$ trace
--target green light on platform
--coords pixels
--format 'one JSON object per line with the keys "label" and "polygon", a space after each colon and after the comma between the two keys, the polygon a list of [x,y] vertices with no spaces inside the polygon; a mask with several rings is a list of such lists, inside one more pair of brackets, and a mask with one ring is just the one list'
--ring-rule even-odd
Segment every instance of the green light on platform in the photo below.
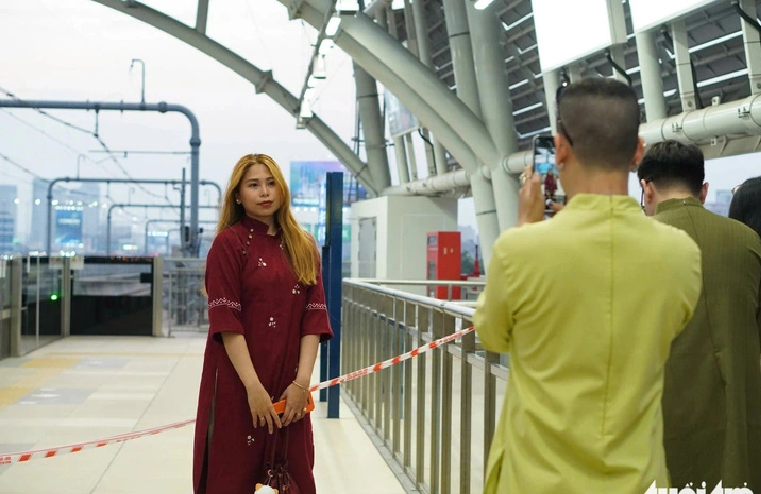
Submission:
{"label": "green light on platform", "polygon": [[51,301],[55,301],[59,298],[58,294],[52,294],[50,295],[50,299]]}

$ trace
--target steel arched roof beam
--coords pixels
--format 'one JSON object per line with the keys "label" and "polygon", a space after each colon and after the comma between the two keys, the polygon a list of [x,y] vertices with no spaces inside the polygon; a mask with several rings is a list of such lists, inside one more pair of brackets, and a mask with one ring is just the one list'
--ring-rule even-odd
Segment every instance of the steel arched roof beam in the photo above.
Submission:
{"label": "steel arched roof beam", "polygon": [[[261,70],[236,53],[193,28],[174,19],[163,13],[136,1],[108,0],[92,0],[97,3],[130,16],[172,36],[199,50],[233,71],[253,84],[257,93],[264,93],[297,119],[299,111],[298,99],[274,79],[270,71]],[[306,128],[337,157],[367,190],[371,195],[378,196],[382,191],[377,190],[372,180],[368,167],[330,127],[315,115],[307,123]]]}

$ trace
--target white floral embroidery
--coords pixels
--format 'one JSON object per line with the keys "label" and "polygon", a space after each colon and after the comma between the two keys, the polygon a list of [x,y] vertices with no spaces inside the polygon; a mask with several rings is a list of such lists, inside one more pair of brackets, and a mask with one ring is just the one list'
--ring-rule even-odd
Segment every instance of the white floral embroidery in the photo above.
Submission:
{"label": "white floral embroidery", "polygon": [[276,326],[276,322],[273,317],[268,318],[270,319],[268,326],[272,328],[275,328]]}
{"label": "white floral embroidery", "polygon": [[292,290],[292,294],[300,294],[300,284],[297,283]]}
{"label": "white floral embroidery", "polygon": [[267,266],[266,262],[264,262],[262,258],[259,258],[258,263],[258,267]]}
{"label": "white floral embroidery", "polygon": [[232,301],[225,298],[218,298],[208,303],[208,309],[210,309],[221,306],[225,306],[236,310],[241,311],[241,304],[237,302]]}
{"label": "white floral embroidery", "polygon": [[321,303],[310,303],[306,306],[305,310],[326,310],[327,308],[325,304]]}

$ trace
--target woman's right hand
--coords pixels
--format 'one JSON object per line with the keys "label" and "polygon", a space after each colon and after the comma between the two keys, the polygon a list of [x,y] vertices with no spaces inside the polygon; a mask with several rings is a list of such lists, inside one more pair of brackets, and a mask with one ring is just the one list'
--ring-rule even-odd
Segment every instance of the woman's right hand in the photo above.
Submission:
{"label": "woman's right hand", "polygon": [[280,418],[276,413],[271,399],[263,385],[260,383],[257,384],[247,389],[248,401],[249,407],[252,415],[253,425],[255,428],[259,426],[267,426],[270,434],[273,433],[274,427],[281,428],[281,422]]}

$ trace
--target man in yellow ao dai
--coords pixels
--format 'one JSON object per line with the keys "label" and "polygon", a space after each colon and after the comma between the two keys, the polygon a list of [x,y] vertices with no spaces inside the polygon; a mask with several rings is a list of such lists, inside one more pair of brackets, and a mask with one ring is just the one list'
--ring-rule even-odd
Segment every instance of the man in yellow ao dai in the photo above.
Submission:
{"label": "man in yellow ao dai", "polygon": [[571,200],[552,220],[543,221],[544,205],[538,176],[530,177],[521,189],[519,227],[505,231],[495,244],[487,272],[487,286],[478,301],[474,324],[483,346],[493,352],[510,352],[510,370],[505,400],[488,461],[484,494],[643,494],[655,481],[658,487],[670,486],[664,451],[661,405],[664,366],[673,340],[689,322],[701,290],[701,263],[699,249],[686,233],[645,217],[636,201],[628,195],[628,173],[641,159],[644,145],[638,137],[640,116],[636,94],[628,87],[612,79],[593,78],[569,86],[558,99],[559,122],[555,143],[560,182]]}

